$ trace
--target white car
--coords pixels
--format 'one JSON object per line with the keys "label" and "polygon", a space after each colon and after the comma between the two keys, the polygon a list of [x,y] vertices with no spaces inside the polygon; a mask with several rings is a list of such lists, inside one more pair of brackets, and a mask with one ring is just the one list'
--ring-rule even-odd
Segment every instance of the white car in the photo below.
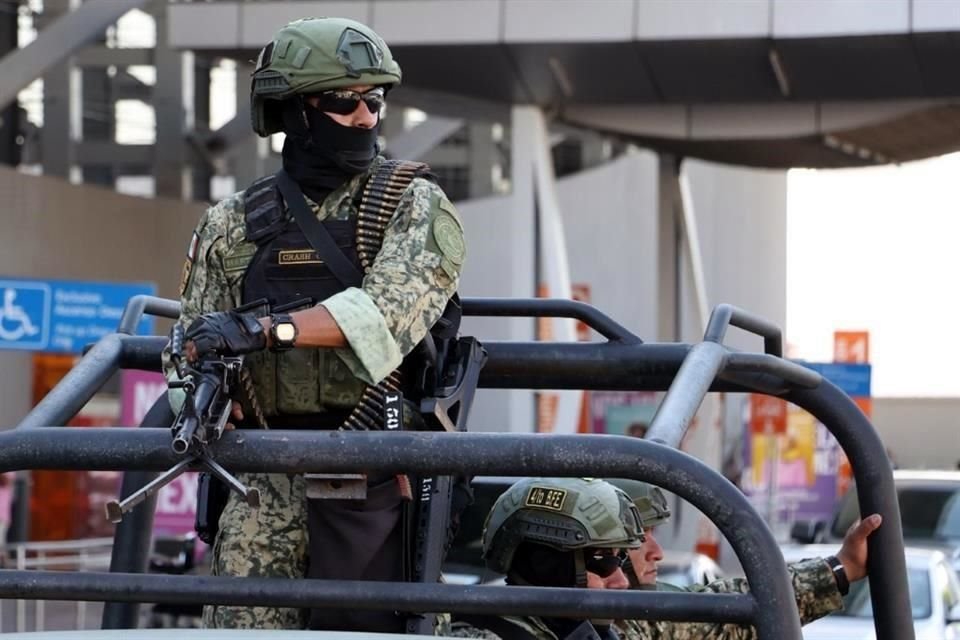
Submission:
{"label": "white car", "polygon": [[[960,583],[946,556],[939,550],[907,547],[905,551],[909,592],[916,640],[960,640]],[[862,580],[852,585],[850,592],[844,599],[844,609],[803,627],[803,640],[876,640],[868,580]],[[805,558],[829,556],[836,553],[840,545],[803,545],[782,548],[786,562],[792,562]]]}
{"label": "white car", "polygon": [[664,558],[658,565],[658,581],[682,588],[687,588],[697,585],[705,585],[720,579],[724,577],[723,571],[710,557],[700,553],[684,552],[667,550]]}

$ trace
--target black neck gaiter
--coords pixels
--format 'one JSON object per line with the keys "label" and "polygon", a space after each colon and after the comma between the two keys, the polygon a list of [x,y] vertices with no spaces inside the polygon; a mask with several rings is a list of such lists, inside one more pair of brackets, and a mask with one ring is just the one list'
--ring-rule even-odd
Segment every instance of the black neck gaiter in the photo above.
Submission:
{"label": "black neck gaiter", "polygon": [[344,126],[337,123],[324,113],[295,100],[289,100],[284,111],[284,128],[287,133],[282,152],[283,168],[296,181],[307,196],[319,204],[328,195],[355,176],[369,169],[378,152],[377,139],[379,124],[371,129]]}
{"label": "black neck gaiter", "polygon": [[515,552],[507,579],[507,583],[526,584],[537,586],[558,587],[571,587],[576,585],[576,570],[572,552],[558,550],[542,545],[525,541],[520,544]]}

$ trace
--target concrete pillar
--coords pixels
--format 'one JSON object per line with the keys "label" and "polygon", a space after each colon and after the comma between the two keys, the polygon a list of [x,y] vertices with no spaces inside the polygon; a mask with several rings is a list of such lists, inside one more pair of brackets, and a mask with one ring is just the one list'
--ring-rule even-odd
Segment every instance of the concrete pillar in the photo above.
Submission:
{"label": "concrete pillar", "polygon": [[184,75],[184,54],[167,46],[168,28],[166,3],[153,3],[150,8],[156,23],[156,46],[154,57],[157,79],[154,89],[153,100],[156,124],[156,141],[153,171],[155,182],[155,192],[157,196],[185,199],[189,197],[189,170],[187,166],[188,155],[186,151],[185,124],[187,115],[184,105],[184,83],[192,80]]}
{"label": "concrete pillar", "polygon": [[657,268],[659,276],[657,288],[657,340],[672,341],[681,340],[680,279],[680,227],[678,222],[676,197],[678,192],[675,185],[679,175],[679,164],[676,157],[668,154],[660,154],[658,170],[657,229]]}
{"label": "concrete pillar", "polygon": [[[194,89],[193,93],[194,105],[194,130],[201,131],[209,131],[210,111],[210,71],[213,60],[207,55],[196,55],[194,62]],[[211,196],[210,192],[212,171],[206,161],[195,153],[191,152],[192,175],[191,196],[194,200],[209,200]]]}
{"label": "concrete pillar", "polygon": [[595,134],[585,132],[581,139],[581,160],[583,168],[586,169],[597,166],[611,159],[611,148],[609,142]]}
{"label": "concrete pillar", "polygon": [[[20,163],[20,146],[17,139],[21,134],[21,111],[15,101],[0,111],[0,164],[15,166]],[[18,48],[18,16],[17,9],[19,4],[17,0],[0,0],[0,58]]]}
{"label": "concrete pillar", "polygon": [[[82,111],[81,122],[81,136],[83,140],[93,140],[113,143],[115,139],[114,97],[111,80],[105,67],[81,68],[81,107]],[[84,183],[95,184],[114,189],[116,173],[115,167],[108,164],[82,164],[83,158],[77,158],[81,163],[81,175]]]}
{"label": "concrete pillar", "polygon": [[499,153],[493,138],[493,124],[486,122],[473,122],[468,125],[469,155],[468,164],[469,198],[476,198],[488,196],[494,192],[493,175],[493,166],[500,163]]}
{"label": "concrete pillar", "polygon": [[[269,139],[263,139],[256,135],[251,135],[235,145],[229,152],[230,158],[229,162],[234,176],[237,190],[244,189],[255,180],[268,172],[267,152],[269,148]],[[236,71],[236,97],[238,105],[250,101],[250,77],[253,71],[252,65],[238,60]]]}
{"label": "concrete pillar", "polygon": [[[42,161],[44,174],[69,179],[76,152],[74,141],[71,135],[71,120],[73,116],[74,104],[71,93],[73,58],[69,57],[61,64],[55,65],[43,77],[43,100],[44,118],[41,136]],[[40,28],[52,22],[58,17],[70,10],[70,0],[45,0]]]}

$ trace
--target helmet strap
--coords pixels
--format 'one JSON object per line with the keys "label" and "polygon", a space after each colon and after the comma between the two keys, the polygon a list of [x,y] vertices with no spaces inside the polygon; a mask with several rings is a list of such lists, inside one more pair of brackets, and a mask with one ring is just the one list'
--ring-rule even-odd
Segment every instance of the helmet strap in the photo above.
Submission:
{"label": "helmet strap", "polygon": [[575,586],[579,588],[587,588],[587,583],[586,568],[585,564],[584,549],[574,549],[575,577]]}

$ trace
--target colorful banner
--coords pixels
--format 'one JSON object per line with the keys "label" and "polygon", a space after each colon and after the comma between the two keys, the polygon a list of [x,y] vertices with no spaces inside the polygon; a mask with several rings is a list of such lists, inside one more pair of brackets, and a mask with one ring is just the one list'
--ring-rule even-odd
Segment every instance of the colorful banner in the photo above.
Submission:
{"label": "colorful banner", "polygon": [[[807,412],[793,405],[787,405],[785,431],[776,434],[776,414],[769,400],[755,400],[751,396],[750,411],[745,424],[744,452],[745,472],[742,479],[742,488],[761,513],[767,515],[776,532],[781,532],[798,520],[828,521],[839,499],[850,485],[850,468],[842,449],[827,428]],[[871,368],[869,364],[853,363],[801,363],[805,366],[819,372],[851,397],[869,417],[870,406]]]}
{"label": "colorful banner", "polygon": [[[197,486],[198,475],[195,471],[182,474],[158,492],[154,523],[154,532],[164,534],[177,535],[193,531],[196,508]],[[158,373],[130,370],[122,371],[121,382],[121,425],[134,427],[140,424],[147,412],[159,397],[167,392],[166,379]]]}
{"label": "colorful banner", "polygon": [[659,403],[658,393],[630,391],[625,392],[605,391],[595,391],[590,393],[592,432],[643,437],[653,418]]}

